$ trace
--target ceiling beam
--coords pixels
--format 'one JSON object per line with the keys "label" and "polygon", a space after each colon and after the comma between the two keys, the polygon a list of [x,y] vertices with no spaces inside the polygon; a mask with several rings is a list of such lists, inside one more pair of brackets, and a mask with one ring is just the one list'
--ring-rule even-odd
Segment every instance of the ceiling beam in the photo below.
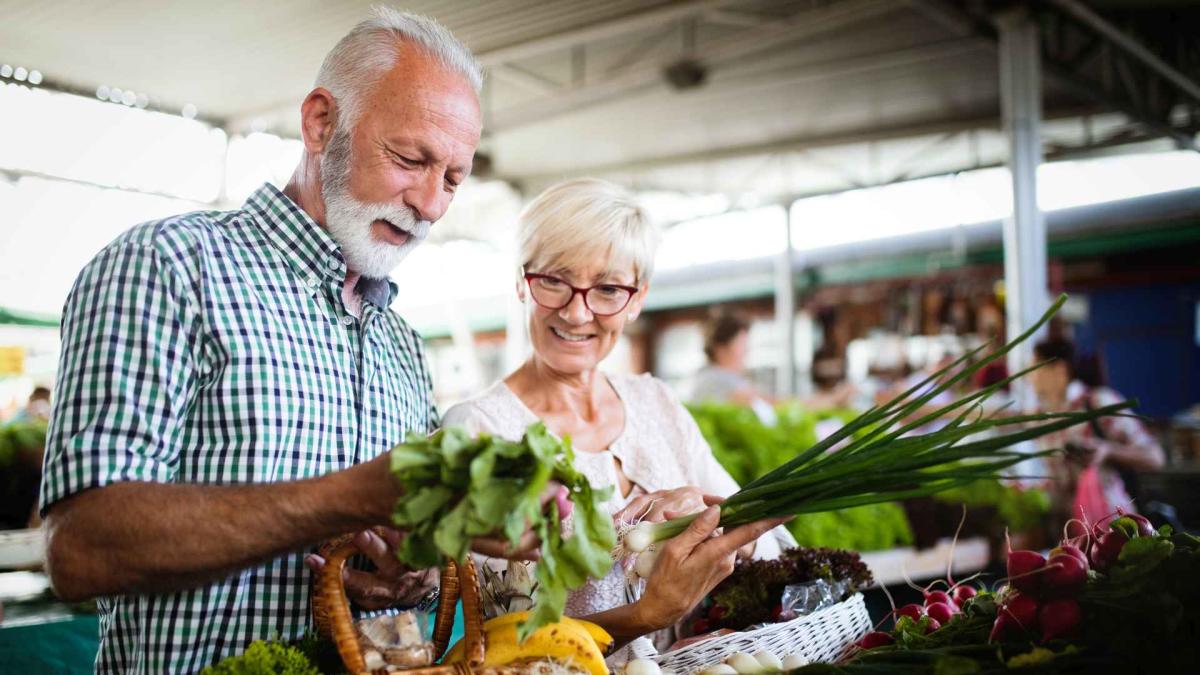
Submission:
{"label": "ceiling beam", "polygon": [[[803,12],[787,20],[738,33],[730,38],[704,45],[699,52],[708,68],[714,69],[750,55],[775,49],[783,45],[834,31],[894,10],[898,6],[891,0],[849,0]],[[488,132],[495,133],[535,123],[595,105],[633,96],[645,91],[670,87],[658,68],[648,68],[633,71],[566,92],[549,100],[541,100],[494,112]]]}
{"label": "ceiling beam", "polygon": [[648,10],[632,12],[622,16],[574,29],[559,32],[532,39],[474,52],[477,60],[486,67],[524,59],[585,43],[614,37],[658,26],[701,15],[708,11],[732,4],[736,0],[685,0]]}
{"label": "ceiling beam", "polygon": [[[795,152],[845,145],[930,136],[976,130],[1000,131],[999,110],[989,110],[947,119],[851,130],[829,134],[807,134],[780,138],[762,142],[743,144],[584,166],[559,171],[524,174],[500,172],[506,180],[536,183],[589,175],[605,175],[619,173],[634,173],[667,167],[778,153]],[[1098,112],[1094,106],[1048,110],[1044,118],[1050,120],[1074,118]]]}
{"label": "ceiling beam", "polygon": [[503,64],[489,69],[489,74],[521,87],[533,93],[543,96],[553,96],[561,93],[564,89],[563,85],[551,79],[514,64]]}
{"label": "ceiling beam", "polygon": [[726,10],[717,9],[706,12],[702,17],[704,21],[715,24],[744,27],[757,27],[769,23],[770,19],[764,16]]}
{"label": "ceiling beam", "polygon": [[1191,96],[1196,102],[1200,102],[1200,84],[1182,73],[1164,61],[1136,40],[1109,23],[1078,0],[1050,0],[1052,4],[1094,30],[1106,39],[1131,55]]}

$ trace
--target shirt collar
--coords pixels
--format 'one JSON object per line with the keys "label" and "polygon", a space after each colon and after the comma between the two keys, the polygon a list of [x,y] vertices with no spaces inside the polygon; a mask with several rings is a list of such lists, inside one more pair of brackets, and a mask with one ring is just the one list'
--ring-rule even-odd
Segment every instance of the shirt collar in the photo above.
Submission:
{"label": "shirt collar", "polygon": [[[266,183],[248,197],[243,208],[290,265],[306,281],[336,281],[340,283],[345,279],[347,268],[339,246],[314,219],[274,185]],[[366,301],[387,309],[399,288],[389,279],[369,279],[363,276],[356,288]]]}

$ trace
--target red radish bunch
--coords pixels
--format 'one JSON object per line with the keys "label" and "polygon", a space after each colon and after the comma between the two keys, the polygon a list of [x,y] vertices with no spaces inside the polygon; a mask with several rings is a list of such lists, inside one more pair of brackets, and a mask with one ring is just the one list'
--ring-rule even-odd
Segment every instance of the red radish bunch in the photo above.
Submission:
{"label": "red radish bunch", "polygon": [[1131,537],[1154,536],[1153,526],[1144,517],[1119,511],[1106,529],[1097,524],[1088,535],[1065,541],[1051,551],[1048,560],[1035,551],[1010,551],[1007,562],[1008,580],[1012,588],[1005,593],[989,642],[1025,635],[1038,635],[1042,642],[1073,637],[1079,632],[1081,612],[1076,598],[1086,585],[1089,568],[1103,572],[1116,563],[1125,544]]}

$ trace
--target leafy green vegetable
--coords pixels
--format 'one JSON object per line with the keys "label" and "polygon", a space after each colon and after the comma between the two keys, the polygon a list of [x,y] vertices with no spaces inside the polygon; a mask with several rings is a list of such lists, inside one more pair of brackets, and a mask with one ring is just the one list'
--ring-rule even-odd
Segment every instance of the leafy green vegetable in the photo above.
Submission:
{"label": "leafy green vegetable", "polygon": [[[515,547],[528,524],[542,539],[541,554],[535,573],[537,583],[531,617],[519,628],[521,640],[543,625],[560,620],[568,591],[591,579],[605,576],[613,566],[611,553],[616,537],[613,522],[603,507],[612,489],[596,490],[573,466],[574,456],[569,439],[557,440],[540,421],[529,426],[519,444],[484,434],[474,438],[460,428],[445,428],[428,437],[414,436],[392,450],[392,470],[408,496],[398,501],[393,514],[395,524],[408,532],[397,556],[411,568],[435,567],[443,556],[462,562],[474,537],[501,532]],[[565,539],[560,535],[557,505],[551,504],[545,513],[539,499],[552,479],[567,487],[573,508],[573,533]]]}
{"label": "leafy green vegetable", "polygon": [[785,586],[821,580],[831,582],[842,580],[849,581],[848,596],[873,584],[871,572],[856,552],[823,548],[796,548],[786,549],[779,558],[770,560],[753,560],[739,563],[733,572],[717,586],[710,595],[713,603],[711,627],[741,630],[753,624],[772,622],[778,618],[773,612],[780,606]]}
{"label": "leafy green vegetable", "polygon": [[944,491],[934,496],[936,500],[957,504],[963,504],[969,507],[993,506],[1000,522],[1011,531],[1018,532],[1032,531],[1040,527],[1050,507],[1049,497],[1045,491],[1037,488],[1019,488],[994,479],[983,479],[965,486]]}
{"label": "leafy green vegetable", "polygon": [[275,642],[254,641],[242,654],[228,658],[201,671],[202,675],[322,675],[301,649]]}
{"label": "leafy green vegetable", "polygon": [[894,501],[820,513],[802,514],[788,524],[788,528],[800,546],[839,548],[866,552],[913,544],[914,536],[903,507]]}

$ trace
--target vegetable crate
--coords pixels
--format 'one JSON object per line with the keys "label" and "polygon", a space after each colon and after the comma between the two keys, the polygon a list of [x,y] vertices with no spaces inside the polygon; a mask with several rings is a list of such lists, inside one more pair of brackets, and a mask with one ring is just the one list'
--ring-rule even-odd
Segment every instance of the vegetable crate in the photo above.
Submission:
{"label": "vegetable crate", "polygon": [[795,653],[801,654],[811,663],[831,663],[840,660],[857,640],[871,630],[871,623],[862,594],[856,593],[848,599],[830,607],[789,621],[773,624],[754,630],[738,632],[705,641],[650,658],[658,664],[664,672],[691,673],[718,663],[736,652],[753,653],[764,649],[780,657]]}

